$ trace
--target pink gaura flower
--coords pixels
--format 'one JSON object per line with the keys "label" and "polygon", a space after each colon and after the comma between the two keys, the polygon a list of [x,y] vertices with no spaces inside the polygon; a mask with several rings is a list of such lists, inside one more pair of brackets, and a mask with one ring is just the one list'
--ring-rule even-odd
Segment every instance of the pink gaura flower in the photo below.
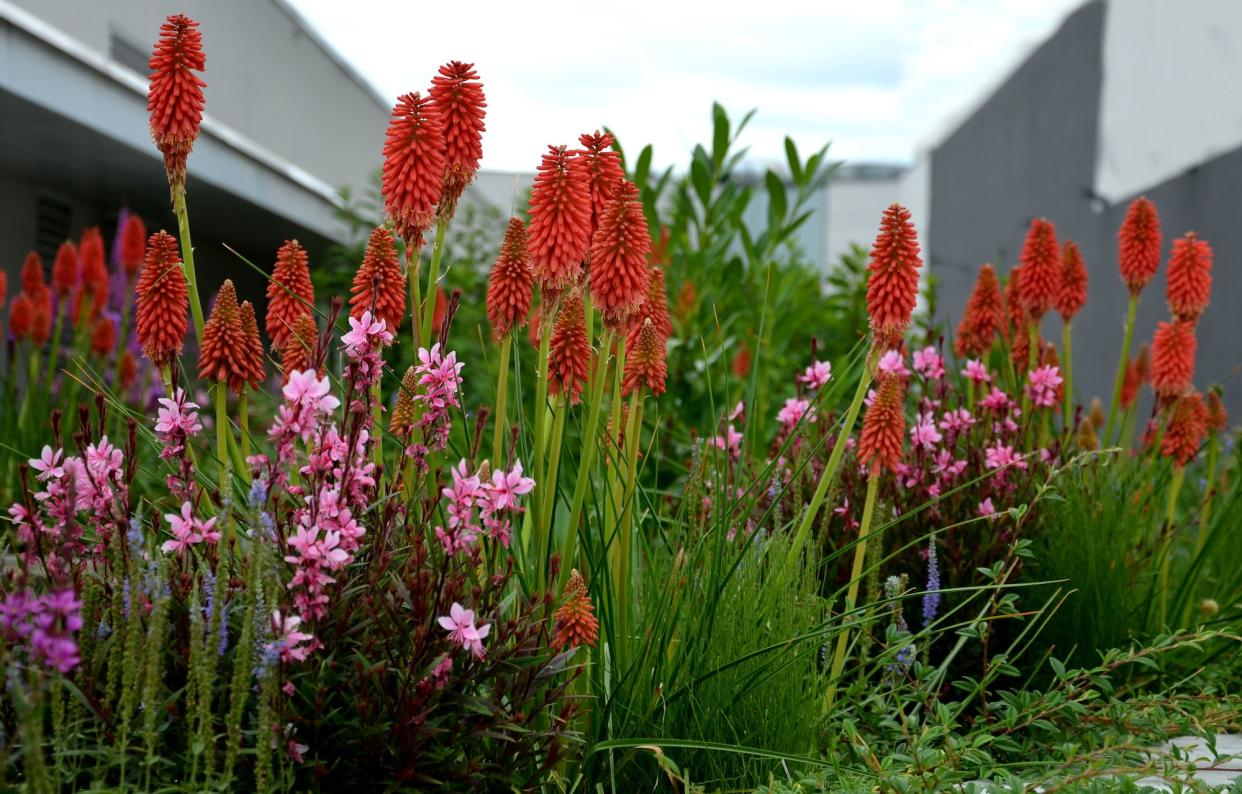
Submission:
{"label": "pink gaura flower", "polygon": [[320,378],[314,370],[292,372],[282,390],[285,401],[303,406],[318,414],[329,414],[339,407],[340,401],[329,393],[330,385],[327,376]]}
{"label": "pink gaura flower", "polygon": [[978,512],[980,516],[991,518],[996,516],[997,512],[990,497],[988,497],[978,504]]}
{"label": "pink gaura flower", "polygon": [[939,423],[939,427],[947,432],[960,433],[965,431],[975,424],[975,420],[969,411],[963,407],[958,409],[946,411],[943,415]]}
{"label": "pink gaura flower", "polygon": [[1011,398],[1003,391],[995,387],[993,387],[990,393],[980,401],[979,405],[984,408],[994,410],[1002,413],[1009,409],[1013,404]]}
{"label": "pink gaura flower", "polygon": [[182,503],[180,514],[170,513],[163,516],[168,521],[173,539],[163,542],[161,549],[166,554],[173,553],[181,555],[191,547],[202,542],[215,543],[220,539],[220,532],[214,528],[217,521],[214,517],[205,522],[193,516],[193,508],[189,500]]}
{"label": "pink gaura flower", "polygon": [[62,463],[63,454],[60,449],[54,450],[48,445],[44,445],[39,459],[29,459],[28,463],[32,469],[38,472],[36,479],[42,483],[51,479],[59,480],[64,474]]}
{"label": "pink gaura flower", "polygon": [[1027,465],[1025,460],[1015,452],[1013,447],[999,442],[993,446],[986,449],[985,464],[988,469],[999,469],[1011,466],[1018,469],[1026,469]]}
{"label": "pink gaura flower", "polygon": [[724,434],[716,436],[712,439],[712,443],[716,448],[728,451],[730,457],[734,460],[739,460],[741,453],[740,444],[744,435],[736,430],[734,424],[730,423],[725,430]]}
{"label": "pink gaura flower", "polygon": [[777,416],[778,421],[787,429],[793,428],[797,424],[805,417],[808,423],[816,422],[816,415],[808,400],[795,398],[788,398]]}
{"label": "pink gaura flower", "polygon": [[805,369],[802,375],[798,376],[798,381],[807,385],[810,390],[817,390],[828,383],[832,377],[831,364],[827,361],[815,361]]}
{"label": "pink gaura flower", "polygon": [[991,382],[991,377],[985,365],[979,359],[969,359],[962,371],[962,375],[970,380],[980,384]]}
{"label": "pink gaura flower", "polygon": [[910,373],[905,364],[904,359],[901,353],[895,350],[889,350],[880,359],[877,366],[879,372],[894,374],[900,377],[907,377]]}
{"label": "pink gaura flower", "polygon": [[506,510],[520,512],[522,509],[518,501],[518,496],[528,493],[535,487],[535,480],[523,476],[521,460],[515,462],[513,469],[509,472],[498,470],[493,473],[492,480],[489,490],[489,497],[492,511]]}
{"label": "pink gaura flower", "polygon": [[1042,366],[1030,373],[1027,388],[1027,392],[1035,406],[1042,407],[1052,407],[1058,404],[1057,389],[1063,381],[1057,366]]}
{"label": "pink gaura flower", "polygon": [[439,616],[438,622],[442,628],[449,631],[451,640],[460,644],[463,648],[472,652],[476,658],[482,659],[485,653],[482,642],[488,635],[490,631],[490,625],[476,626],[475,617],[473,610],[465,609],[458,603],[454,602],[451,607],[449,616]]}
{"label": "pink gaura flower", "polygon": [[282,662],[299,661],[304,661],[312,648],[304,643],[313,640],[313,635],[298,630],[302,622],[302,618],[296,615],[284,615],[278,610],[273,610],[271,620],[274,639],[269,647],[274,651],[278,651]]}
{"label": "pink gaura flower", "polygon": [[380,346],[391,344],[394,338],[393,333],[387,330],[385,322],[372,316],[370,311],[364,311],[360,318],[351,317],[347,318],[352,329],[342,336],[342,342],[351,354],[357,355]]}
{"label": "pink gaura flower", "polygon": [[930,450],[934,448],[942,439],[942,435],[936,428],[936,424],[933,417],[928,415],[921,415],[918,420],[912,426],[910,432],[912,445]]}
{"label": "pink gaura flower", "polygon": [[929,380],[937,380],[945,376],[945,369],[942,358],[933,346],[927,346],[922,350],[914,352],[913,362],[914,370]]}
{"label": "pink gaura flower", "polygon": [[737,421],[742,415],[745,409],[745,401],[739,401],[735,406],[727,418],[727,421],[732,422]]}

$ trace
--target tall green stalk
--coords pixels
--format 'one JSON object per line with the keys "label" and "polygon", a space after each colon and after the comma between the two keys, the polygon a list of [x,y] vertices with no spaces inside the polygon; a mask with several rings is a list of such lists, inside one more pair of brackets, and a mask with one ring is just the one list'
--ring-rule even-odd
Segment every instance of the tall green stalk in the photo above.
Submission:
{"label": "tall green stalk", "polygon": [[191,313],[195,324],[196,338],[201,347],[204,317],[196,280],[193,248],[186,204],[184,183],[174,188],[174,211],[178,220],[179,238],[182,253],[183,271],[187,284]]}
{"label": "tall green stalk", "polygon": [[1063,419],[1065,434],[1073,433],[1074,425],[1073,418],[1074,414],[1073,410],[1074,404],[1072,370],[1072,322],[1065,321],[1063,331],[1063,355],[1062,368],[1064,376],[1064,389],[1065,403]]}
{"label": "tall green stalk", "polygon": [[628,647],[630,608],[634,600],[631,590],[630,568],[633,554],[633,503],[637,497],[637,460],[640,444],[639,435],[641,431],[643,402],[641,389],[636,389],[631,396],[629,406],[629,419],[625,433],[626,474],[621,517],[619,524],[619,544],[617,586],[619,593],[616,605],[619,620],[618,643],[618,656],[623,666],[628,659]]}
{"label": "tall green stalk", "polygon": [[[565,397],[562,395],[555,399],[554,415],[548,465],[545,479],[540,485],[541,493],[537,498],[541,505],[540,510],[541,521],[536,527],[536,568],[538,572],[540,585],[545,582],[550,547],[554,545],[549,542],[554,533],[554,512],[557,480],[562,448],[565,419],[567,409]],[[562,565],[568,562],[563,560]]]}
{"label": "tall green stalk", "polygon": [[426,288],[423,298],[423,312],[422,323],[419,333],[420,347],[430,348],[434,331],[433,326],[436,301],[437,284],[439,280],[443,247],[448,220],[441,216],[437,222],[436,231],[430,265],[427,277]]}
{"label": "tall green stalk", "polygon": [[831,454],[801,521],[793,537],[793,541],[788,552],[784,567],[785,572],[791,571],[796,563],[803,547],[808,540],[812,526],[822,506],[830,486],[834,480],[842,462],[845,449],[868,389],[873,379],[875,362],[878,356],[878,348],[873,344],[867,355],[855,394],[840,428]]}
{"label": "tall green stalk", "polygon": [[492,467],[499,467],[503,465],[503,455],[505,447],[505,438],[508,434],[507,409],[507,402],[508,382],[513,333],[509,332],[501,341],[499,361],[500,366],[495,403],[494,432],[492,462]]}
{"label": "tall green stalk", "polygon": [[1168,598],[1170,559],[1172,550],[1177,501],[1185,476],[1185,467],[1176,466],[1169,486],[1165,520],[1162,529],[1161,537],[1160,566],[1157,584],[1159,607],[1159,622],[1157,629],[1162,630],[1166,629]]}
{"label": "tall green stalk", "polygon": [[229,450],[229,420],[227,410],[227,384],[222,381],[216,384],[216,439],[217,453],[218,487],[222,499],[230,497],[232,492],[231,483],[231,458]]}
{"label": "tall green stalk", "polygon": [[610,363],[610,350],[614,333],[606,329],[602,336],[591,387],[587,421],[583,428],[581,440],[581,451],[562,557],[561,585],[567,579],[570,554],[577,535],[586,493],[599,444],[597,442],[602,399]]}
{"label": "tall green stalk", "polygon": [[1113,393],[1110,404],[1104,436],[1101,440],[1103,448],[1110,446],[1114,440],[1113,431],[1115,426],[1121,395],[1124,385],[1126,371],[1129,363],[1129,357],[1138,302],[1138,295],[1132,294],[1129,301],[1125,325],[1120,359],[1116,375]]}
{"label": "tall green stalk", "polygon": [[[868,473],[867,487],[858,538],[856,542],[852,570],[842,614],[844,622],[849,613],[856,608],[860,583],[863,575],[866,554],[872,522],[880,472],[878,463],[873,462]],[[838,635],[829,684],[824,703],[824,714],[830,713],[834,705],[838,684],[843,671],[850,632],[847,622]]]}

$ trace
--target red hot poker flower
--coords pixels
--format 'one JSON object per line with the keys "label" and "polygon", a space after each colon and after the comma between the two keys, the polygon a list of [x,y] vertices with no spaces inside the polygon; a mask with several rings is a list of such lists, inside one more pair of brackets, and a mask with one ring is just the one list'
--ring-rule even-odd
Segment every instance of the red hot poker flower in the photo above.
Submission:
{"label": "red hot poker flower", "polygon": [[34,307],[29,297],[24,293],[18,293],[10,303],[8,321],[10,333],[18,343],[30,338],[34,312]]}
{"label": "red hot poker flower", "polygon": [[[30,296],[41,298],[48,288],[45,282],[42,261],[38,253],[32,250],[27,254],[21,273],[21,289]],[[76,255],[73,261],[76,268]]]}
{"label": "red hot poker flower", "polygon": [[998,332],[1003,332],[1005,320],[1004,307],[999,284],[992,264],[984,264],[980,270],[974,288],[957,329],[954,347],[957,357],[980,357],[991,349]]}
{"label": "red hot poker flower", "polygon": [[[78,247],[81,267],[78,283],[72,298],[71,312],[74,323],[79,325],[87,321],[93,322],[99,315],[107,300],[110,280],[106,264],[103,239],[97,227],[90,227],[84,231]],[[85,305],[89,305],[90,310],[89,317],[83,317],[82,310]]]}
{"label": "red hot poker flower", "polygon": [[632,182],[623,181],[616,184],[613,196],[606,206],[591,242],[589,278],[591,297],[600,311],[605,325],[615,330],[620,329],[628,318],[636,312],[646,297],[650,276],[647,262],[651,246],[646,217],[638,197],[638,189]]}
{"label": "red hot poker flower", "polygon": [[1158,323],[1151,346],[1151,386],[1158,395],[1166,398],[1180,396],[1190,389],[1194,373],[1197,342],[1193,324],[1175,319],[1172,323]]}
{"label": "red hot poker flower", "polygon": [[1009,337],[1015,337],[1027,335],[1027,327],[1029,323],[1029,314],[1023,307],[1020,299],[1021,283],[1021,265],[1016,265],[1011,269],[1005,285],[1004,299],[1008,324]]}
{"label": "red hot poker flower", "polygon": [[226,384],[234,393],[240,393],[253,373],[250,358],[250,349],[234,287],[231,280],[226,280],[218,292],[209,316],[203,328],[199,361],[199,379]]}
{"label": "red hot poker flower", "polygon": [[871,328],[877,343],[886,348],[895,346],[908,325],[917,301],[919,278],[918,270],[922,264],[919,254],[920,248],[909,210],[898,204],[893,204],[884,211],[868,268],[867,301]]}
{"label": "red hot poker flower", "polygon": [[1065,242],[1062,257],[1062,267],[1055,307],[1065,323],[1069,323],[1085,304],[1087,293],[1087,272],[1078,246],[1073,240]]}
{"label": "red hot poker flower", "polygon": [[532,304],[533,280],[525,226],[519,218],[511,218],[497,259],[490,274],[486,300],[487,313],[493,335],[496,340],[501,340],[514,330],[524,324]]}
{"label": "red hot poker flower", "polygon": [[293,371],[307,371],[312,365],[319,331],[314,317],[307,312],[294,319],[291,329],[285,336],[279,348],[281,360],[282,383],[286,383]]}
{"label": "red hot poker flower", "polygon": [[595,646],[598,640],[599,621],[595,618],[585,582],[579,572],[574,568],[565,589],[565,602],[555,613],[555,633],[551,644],[552,648]]}
{"label": "red hot poker flower", "polygon": [[1195,457],[1207,431],[1208,413],[1201,395],[1196,391],[1191,391],[1178,397],[1169,409],[1169,417],[1165,432],[1161,440],[1161,452],[1164,456],[1172,459],[1177,468],[1183,467]]}
{"label": "red hot poker flower", "polygon": [[611,133],[597,131],[592,134],[583,134],[578,138],[583,148],[571,162],[571,167],[578,167],[585,170],[590,188],[592,213],[591,226],[593,232],[597,229],[607,204],[616,189],[616,184],[625,178],[619,153],[612,149],[615,139]]}
{"label": "red hot poker flower", "polygon": [[372,311],[374,317],[384,321],[388,330],[395,333],[400,325],[406,306],[406,277],[399,264],[394,239],[386,227],[380,226],[373,230],[361,265],[355,276],[351,290],[350,315],[359,319],[365,311]]}
{"label": "red hot poker flower", "polygon": [[550,338],[549,359],[549,392],[554,396],[562,392],[567,393],[570,404],[577,404],[588,376],[588,370],[591,354],[591,346],[585,329],[585,310],[580,292],[576,288],[569,291],[561,301]]}
{"label": "red hot poker flower", "polygon": [[136,286],[136,329],[138,341],[143,347],[146,356],[158,369],[168,365],[181,353],[187,329],[188,295],[177,240],[166,232],[160,230],[149,238],[144,265]]}
{"label": "red hot poker flower", "polygon": [[309,271],[307,253],[297,240],[288,240],[277,251],[276,262],[266,290],[268,300],[265,321],[266,331],[274,347],[280,349],[298,317],[312,312],[314,303],[314,290]]}
{"label": "red hot poker flower", "polygon": [[1060,285],[1062,267],[1060,250],[1056,237],[1054,225],[1046,219],[1036,218],[1031,223],[1020,256],[1022,271],[1018,292],[1018,301],[1036,322],[1055,304]]}
{"label": "red hot poker flower", "polygon": [[125,271],[127,278],[132,280],[142,267],[145,258],[147,234],[145,225],[141,217],[132,213],[126,213],[124,223],[119,231],[119,263]]}
{"label": "red hot poker flower", "polygon": [[204,105],[203,89],[206,84],[196,73],[205,70],[205,56],[202,49],[202,38],[196,22],[183,15],[171,15],[161,26],[160,37],[156,44],[148,65],[151,70],[148,97],[151,136],[163,155],[170,186],[174,190],[184,186],[186,161],[199,131]]}
{"label": "red hot poker flower", "polygon": [[532,270],[541,289],[563,289],[576,278],[591,241],[591,208],[590,187],[583,170],[570,167],[571,158],[567,148],[550,146],[548,153],[544,154],[532,187],[529,208],[530,220],[528,244],[532,259]]}
{"label": "red hot poker flower", "polygon": [[7,297],[7,273],[0,269],[0,306],[2,306]]}
{"label": "red hot poker flower", "polygon": [[1120,399],[1121,407],[1127,409],[1135,403],[1142,386],[1146,382],[1149,359],[1148,346],[1143,346],[1137,356],[1127,363]]}
{"label": "red hot poker flower", "polygon": [[1188,232],[1185,236],[1174,241],[1168,265],[1166,294],[1170,310],[1180,319],[1192,323],[1197,321],[1209,303],[1212,283],[1212,249],[1206,241],[1202,240],[1193,232]]}
{"label": "red hot poker flower", "polygon": [[77,285],[79,270],[78,253],[76,245],[70,241],[65,241],[59,247],[53,263],[52,272],[52,287],[59,298],[63,299],[70,295]]}
{"label": "red hot poker flower", "polygon": [[49,295],[47,300],[42,302],[31,300],[34,307],[31,328],[31,340],[36,347],[42,347],[47,343],[51,335],[51,307]]}
{"label": "red hot poker flower", "polygon": [[1145,197],[1138,197],[1131,203],[1118,234],[1119,268],[1123,278],[1132,296],[1137,296],[1154,276],[1158,269],[1162,239],[1158,213],[1154,204]]}
{"label": "red hot poker flower", "polygon": [[905,427],[903,404],[905,387],[901,376],[891,373],[881,373],[877,384],[875,398],[866,413],[858,446],[859,461],[869,467],[873,477],[884,467],[894,472],[901,460]]}
{"label": "red hot poker flower", "polygon": [[622,396],[629,396],[635,389],[646,387],[652,395],[657,397],[666,390],[666,340],[658,331],[651,319],[647,317],[627,347],[627,354],[623,371]]}
{"label": "red hot poker flower", "polygon": [[97,356],[109,356],[116,347],[116,328],[111,319],[107,317],[100,317],[93,329],[91,337],[91,349]]}
{"label": "red hot poker flower", "polygon": [[[649,268],[649,284],[647,294],[638,316],[641,324],[642,319],[650,318],[659,334],[666,339],[672,334],[672,325],[667,301],[664,272],[662,268],[654,264]],[[636,325],[632,332],[638,330]]]}
{"label": "red hot poker flower", "polygon": [[262,382],[266,376],[264,362],[264,350],[257,322],[254,306],[250,301],[243,301],[240,307],[240,317],[245,340],[244,362],[246,366],[247,374],[246,379],[253,389],[259,389]]}
{"label": "red hot poker flower", "polygon": [[122,351],[118,367],[118,382],[121,388],[125,392],[129,392],[133,387],[136,382],[138,373],[138,367],[136,359],[133,353],[128,348]]}
{"label": "red hot poker flower", "polygon": [[440,211],[446,218],[451,216],[462,193],[477,171],[482,154],[481,138],[483,133],[486,103],[483,91],[473,64],[452,61],[440,67],[438,75],[433,78],[429,94],[443,122],[445,163]]}
{"label": "red hot poker flower", "polygon": [[442,193],[445,174],[445,143],[443,118],[432,99],[415,92],[400,97],[393,109],[383,149],[384,160],[381,187],[387,213],[399,235],[409,241],[421,239],[421,233],[434,221],[436,205]]}
{"label": "red hot poker flower", "polygon": [[1207,429],[1213,433],[1222,433],[1228,429],[1228,416],[1220,391],[1212,388],[1208,393],[1206,404],[1206,415]]}

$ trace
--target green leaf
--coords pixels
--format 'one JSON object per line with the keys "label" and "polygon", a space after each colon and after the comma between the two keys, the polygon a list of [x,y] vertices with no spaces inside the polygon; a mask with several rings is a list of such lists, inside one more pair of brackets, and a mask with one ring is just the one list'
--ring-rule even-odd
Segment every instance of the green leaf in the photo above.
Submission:
{"label": "green leaf", "polygon": [[726,111],[719,103],[713,103],[712,113],[713,117],[713,132],[712,159],[715,173],[719,174],[728,151],[730,141],[729,136],[730,123]]}
{"label": "green leaf", "polygon": [[783,224],[787,210],[787,197],[785,185],[775,172],[768,170],[765,176],[765,181],[769,199],[768,214],[768,222],[770,229],[775,230],[780,228]]}
{"label": "green leaf", "polygon": [[791,137],[786,136],[784,143],[787,161],[794,183],[801,186],[803,180],[803,172],[796,146]]}

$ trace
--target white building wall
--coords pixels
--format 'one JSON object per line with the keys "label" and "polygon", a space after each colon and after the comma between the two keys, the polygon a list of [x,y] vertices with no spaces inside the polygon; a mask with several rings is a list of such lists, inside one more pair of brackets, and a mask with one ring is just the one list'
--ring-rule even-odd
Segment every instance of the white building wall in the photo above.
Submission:
{"label": "white building wall", "polygon": [[854,179],[849,177],[830,180],[827,188],[826,217],[820,222],[826,225],[824,265],[831,268],[853,244],[857,244],[869,250],[874,241],[884,209],[899,199],[899,179]]}
{"label": "white building wall", "polygon": [[1106,11],[1099,151],[1094,191],[1111,203],[1121,201],[1242,145],[1242,103],[1237,101],[1242,70],[1242,3],[1237,0],[1194,0],[1188,3],[1171,0],[1109,0]]}

